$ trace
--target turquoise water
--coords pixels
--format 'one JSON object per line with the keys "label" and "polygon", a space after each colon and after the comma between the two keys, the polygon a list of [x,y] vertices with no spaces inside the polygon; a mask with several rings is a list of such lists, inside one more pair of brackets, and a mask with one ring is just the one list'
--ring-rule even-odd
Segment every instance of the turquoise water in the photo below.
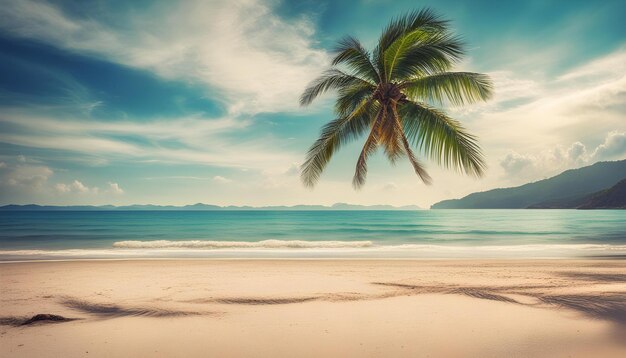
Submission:
{"label": "turquoise water", "polygon": [[0,260],[45,258],[172,257],[268,257],[274,256],[335,257],[487,257],[512,256],[521,257],[609,255],[623,255],[626,251],[626,211],[528,210],[434,210],[412,211],[94,211],[0,212]]}

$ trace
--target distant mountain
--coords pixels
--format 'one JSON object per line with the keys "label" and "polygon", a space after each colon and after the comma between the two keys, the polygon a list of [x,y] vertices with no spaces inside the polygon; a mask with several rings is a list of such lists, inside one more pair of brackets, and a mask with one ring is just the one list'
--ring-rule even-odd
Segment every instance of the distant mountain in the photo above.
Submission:
{"label": "distant mountain", "polygon": [[533,204],[526,207],[529,209],[570,209],[577,208],[586,202],[586,201],[592,194],[588,194],[579,195],[572,197],[561,198],[549,200]]}
{"label": "distant mountain", "polygon": [[369,206],[338,203],[331,206],[315,205],[273,206],[256,207],[248,206],[221,206],[198,203],[193,205],[179,206],[141,205],[119,206],[106,205],[102,206],[45,206],[32,204],[26,205],[6,205],[0,207],[0,211],[230,211],[253,210],[301,211],[310,210],[340,210],[344,211],[357,210],[420,210],[420,207],[413,205],[397,207],[389,205],[375,205]]}
{"label": "distant mountain", "polygon": [[580,209],[626,209],[626,178],[625,178],[609,189],[601,191],[590,196],[583,204],[578,207]]}
{"label": "distant mountain", "polygon": [[626,177],[626,160],[607,162],[599,162],[583,168],[568,170],[554,177],[512,188],[503,188],[482,192],[474,193],[460,199],[447,200],[439,202],[431,206],[432,209],[509,209],[536,208],[555,208],[566,204],[570,207],[577,207],[584,204],[585,200],[592,194],[611,187],[621,180]]}
{"label": "distant mountain", "polygon": [[626,209],[626,178],[625,178],[610,188],[593,193],[572,198],[567,198],[548,201],[532,205],[528,208],[537,208],[541,209],[545,208],[550,209]]}

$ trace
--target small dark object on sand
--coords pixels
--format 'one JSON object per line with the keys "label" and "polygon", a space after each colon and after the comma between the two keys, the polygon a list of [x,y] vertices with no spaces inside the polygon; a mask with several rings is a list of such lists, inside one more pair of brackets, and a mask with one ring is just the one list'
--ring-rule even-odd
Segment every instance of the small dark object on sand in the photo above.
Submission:
{"label": "small dark object on sand", "polygon": [[28,325],[36,323],[45,321],[48,322],[65,322],[74,320],[76,319],[71,318],[67,318],[62,316],[50,314],[38,314],[23,322],[21,325]]}

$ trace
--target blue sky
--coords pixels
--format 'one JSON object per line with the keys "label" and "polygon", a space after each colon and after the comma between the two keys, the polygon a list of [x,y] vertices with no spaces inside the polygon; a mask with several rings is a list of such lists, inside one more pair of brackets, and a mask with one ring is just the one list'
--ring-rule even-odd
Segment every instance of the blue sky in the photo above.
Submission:
{"label": "blue sky", "polygon": [[[491,1],[259,1],[45,1],[7,1],[0,3],[0,191],[0,203],[81,204],[184,204],[200,202],[228,205],[330,204],[336,202],[427,206],[438,200],[465,195],[473,191],[515,185],[553,175],[565,169],[626,157],[626,27],[622,20],[626,5],[623,1],[525,1],[513,2]],[[391,17],[422,6],[431,7],[452,21],[452,26],[467,42],[467,56],[457,69],[488,73],[494,80],[497,95],[489,103],[447,110],[480,138],[490,168],[483,179],[466,178],[428,162],[435,185],[425,187],[414,175],[407,162],[392,167],[380,156],[373,159],[365,188],[355,192],[350,185],[360,140],[340,151],[314,190],[305,189],[298,180],[298,167],[323,124],[332,118],[332,93],[307,108],[299,108],[297,98],[307,83],[328,66],[334,41],[350,33],[371,47]]]}

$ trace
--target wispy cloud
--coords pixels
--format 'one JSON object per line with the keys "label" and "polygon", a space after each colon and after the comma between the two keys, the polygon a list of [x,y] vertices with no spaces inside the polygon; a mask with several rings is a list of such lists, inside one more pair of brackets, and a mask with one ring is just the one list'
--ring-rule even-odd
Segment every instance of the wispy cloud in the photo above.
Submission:
{"label": "wispy cloud", "polygon": [[0,123],[4,123],[5,131],[0,134],[0,141],[21,146],[69,151],[104,159],[155,161],[180,164],[187,163],[227,167],[237,167],[253,169],[282,168],[285,162],[293,162],[298,154],[282,151],[270,136],[262,136],[248,140],[241,140],[236,136],[250,126],[251,122],[229,118],[210,119],[199,116],[169,119],[157,119],[141,123],[128,121],[102,121],[49,117],[13,109],[5,109],[0,116]]}
{"label": "wispy cloud", "polygon": [[75,180],[68,184],[62,183],[58,183],[55,187],[58,192],[63,194],[72,193],[84,194],[91,193],[97,194],[99,192],[99,188],[95,187],[91,188],[86,186],[79,180]]}
{"label": "wispy cloud", "polygon": [[[578,141],[598,142],[604,139],[608,132],[620,129],[626,129],[623,122],[626,100],[626,49],[621,49],[591,63],[572,70],[555,80],[546,80],[522,86],[513,85],[513,89],[505,87],[505,92],[519,94],[510,96],[508,100],[528,98],[525,102],[503,108],[489,104],[482,108],[480,114],[473,113],[473,124],[478,130],[487,145],[502,149],[524,149],[528,151],[541,151],[545,149]],[[513,83],[523,81],[519,74]],[[528,87],[528,91],[514,89]],[[610,63],[614,66],[601,65]]]}
{"label": "wispy cloud", "polygon": [[163,78],[201,83],[218,90],[218,95],[227,105],[232,113],[276,112],[294,109],[297,104],[297,97],[305,85],[328,61],[326,53],[316,47],[313,24],[306,17],[287,21],[272,12],[271,3],[253,0],[228,1],[230,0],[169,2],[147,8],[129,18],[123,18],[129,14],[116,14],[124,19],[125,26],[115,26],[106,22],[104,16],[75,17],[48,2],[24,0],[7,2],[0,8],[0,29],[17,36],[35,39],[72,51],[100,56],[117,63],[154,72]]}
{"label": "wispy cloud", "polygon": [[607,159],[614,159],[624,157],[626,156],[626,132],[613,131],[608,134],[603,143],[596,147],[591,156],[591,158],[598,160]]}
{"label": "wispy cloud", "polygon": [[54,187],[59,194],[60,194],[97,195],[101,194],[106,195],[119,195],[124,194],[124,191],[118,183],[108,182],[107,187],[103,190],[95,186],[91,187],[84,184],[78,180],[74,180],[70,183],[57,183]]}
{"label": "wispy cloud", "polygon": [[52,168],[22,155],[10,159],[9,163],[1,162],[0,171],[0,201],[5,201],[29,203],[36,198],[39,203],[60,198],[65,198],[85,200],[91,200],[95,198],[107,199],[112,195],[118,196],[124,194],[124,189],[117,183],[109,181],[104,189],[86,184],[81,180],[75,179],[68,182],[55,182],[56,173]]}
{"label": "wispy cloud", "polygon": [[47,184],[48,180],[54,173],[52,169],[43,165],[38,165],[20,164],[13,166],[9,166],[4,163],[1,169],[3,169],[0,175],[0,185],[4,187],[4,190],[11,190],[11,188],[19,190],[39,191]]}
{"label": "wispy cloud", "polygon": [[109,182],[108,185],[108,192],[114,195],[119,195],[124,194],[124,191],[118,183]]}
{"label": "wispy cloud", "polygon": [[624,117],[626,110],[626,47],[621,48],[555,76],[544,73],[503,70],[489,72],[495,83],[495,98],[487,103],[460,109],[453,109],[454,115],[464,120],[473,131],[479,135],[489,161],[489,173],[485,182],[493,186],[517,184],[550,176],[570,168],[591,164],[597,161],[623,159],[626,155],[621,145],[622,133],[626,132]]}
{"label": "wispy cloud", "polygon": [[575,142],[566,147],[561,146],[548,150],[533,154],[523,154],[513,151],[504,156],[498,164],[504,169],[506,179],[516,182],[523,182],[529,180],[537,179],[557,174],[562,171],[569,169],[591,164],[599,161],[610,160],[614,160],[626,158],[626,132],[611,131],[607,134],[602,144],[590,149],[584,144],[580,142]]}
{"label": "wispy cloud", "polygon": [[219,176],[214,176],[212,180],[217,183],[224,184],[231,183],[232,181],[232,180],[222,176],[217,175]]}

